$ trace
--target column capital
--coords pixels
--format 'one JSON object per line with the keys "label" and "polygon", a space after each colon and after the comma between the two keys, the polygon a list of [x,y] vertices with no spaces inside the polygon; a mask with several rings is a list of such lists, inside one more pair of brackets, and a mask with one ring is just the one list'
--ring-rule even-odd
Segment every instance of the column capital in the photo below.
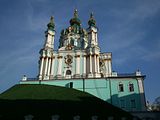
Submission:
{"label": "column capital", "polygon": [[52,59],[55,59],[55,56],[51,56]]}
{"label": "column capital", "polygon": [[80,57],[80,55],[75,55],[75,58]]}
{"label": "column capital", "polygon": [[98,56],[98,54],[94,53],[95,54],[90,54],[93,56]]}
{"label": "column capital", "polygon": [[92,54],[88,54],[85,56],[89,57],[93,55]]}
{"label": "column capital", "polygon": [[59,59],[63,58],[63,56],[57,56],[58,60]]}
{"label": "column capital", "polygon": [[87,55],[83,55],[82,57],[87,57]]}
{"label": "column capital", "polygon": [[102,60],[107,61],[111,60],[111,58],[105,58]]}
{"label": "column capital", "polygon": [[44,59],[46,57],[40,56],[40,58],[39,56],[40,60]]}

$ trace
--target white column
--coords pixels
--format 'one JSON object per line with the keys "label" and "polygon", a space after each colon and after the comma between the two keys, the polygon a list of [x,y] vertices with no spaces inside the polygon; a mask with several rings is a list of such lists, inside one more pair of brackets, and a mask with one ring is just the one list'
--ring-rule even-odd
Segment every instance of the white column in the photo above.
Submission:
{"label": "white column", "polygon": [[83,74],[86,74],[86,56],[84,54],[83,59]]}
{"label": "white column", "polygon": [[109,74],[109,60],[107,59],[106,58],[104,62],[105,62],[106,71],[105,74],[106,74],[106,78]]}
{"label": "white column", "polygon": [[98,45],[98,40],[97,33],[95,33],[96,38],[95,36],[96,45]]}
{"label": "white column", "polygon": [[58,59],[58,70],[57,75],[61,75],[62,73],[62,58],[60,56]]}
{"label": "white column", "polygon": [[48,71],[47,76],[51,75],[50,74],[51,64],[51,58],[49,58],[48,67]]}
{"label": "white column", "polygon": [[112,69],[111,64],[111,60],[108,60],[108,67],[109,65],[108,70],[109,75],[111,75],[112,70],[111,67]]}
{"label": "white column", "polygon": [[80,56],[77,56],[76,59],[76,74],[80,74]]}
{"label": "white column", "polygon": [[53,78],[54,72],[54,61],[55,61],[53,56],[51,63],[52,63],[51,66],[51,75]]}
{"label": "white column", "polygon": [[80,77],[80,55],[76,55],[75,57],[76,61],[76,70],[75,77],[78,78]]}
{"label": "white column", "polygon": [[96,60],[97,62],[96,57],[96,53],[94,56],[94,72],[97,73],[97,63]]}
{"label": "white column", "polygon": [[97,57],[97,73],[100,73],[99,68],[99,54]]}
{"label": "white column", "polygon": [[94,46],[95,38],[93,31],[91,34],[91,46],[93,44]]}
{"label": "white column", "polygon": [[40,66],[40,70],[39,75],[42,76],[42,72],[43,68],[44,58],[42,56]]}
{"label": "white column", "polygon": [[90,61],[89,63],[90,65],[90,71],[88,72],[92,73],[92,55],[90,53],[90,59],[89,57]]}
{"label": "white column", "polygon": [[45,61],[46,62],[45,65],[45,75],[47,75],[48,63],[48,56]]}

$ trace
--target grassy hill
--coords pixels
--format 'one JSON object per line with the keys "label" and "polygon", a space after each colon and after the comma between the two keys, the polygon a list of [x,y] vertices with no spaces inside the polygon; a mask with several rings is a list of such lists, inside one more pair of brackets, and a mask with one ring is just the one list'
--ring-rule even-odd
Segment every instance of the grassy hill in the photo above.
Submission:
{"label": "grassy hill", "polygon": [[4,92],[5,93],[0,94],[0,99],[17,100],[27,99],[42,100],[46,99],[51,100],[66,100],[77,101],[81,101],[81,98],[79,97],[88,97],[93,98],[93,96],[87,93],[83,92],[74,89],[64,88],[66,87],[61,87],[50,85],[45,85],[37,84],[39,85],[26,84],[22,84],[20,85],[16,85]]}
{"label": "grassy hill", "polygon": [[51,115],[58,114],[64,119],[65,117],[65,120],[74,119],[70,117],[72,116],[77,115],[80,115],[83,120],[88,119],[93,115],[95,115],[99,116],[101,120],[105,119],[110,116],[114,116],[117,120],[118,119],[122,117],[125,117],[129,119],[132,119],[132,117],[129,113],[122,110],[96,97],[90,94],[73,89],[69,88],[55,86],[49,85],[28,85],[22,84],[24,85],[16,85],[4,92],[4,93],[0,94],[0,115],[2,116],[3,120],[16,119],[18,120],[23,119],[25,115],[32,114],[34,117],[35,115],[34,119],[43,120],[49,120],[51,119]]}

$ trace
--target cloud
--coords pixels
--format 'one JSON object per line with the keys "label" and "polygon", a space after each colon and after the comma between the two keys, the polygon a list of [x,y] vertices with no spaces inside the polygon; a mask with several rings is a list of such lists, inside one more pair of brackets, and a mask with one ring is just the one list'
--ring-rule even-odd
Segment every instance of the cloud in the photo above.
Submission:
{"label": "cloud", "polygon": [[143,60],[151,62],[149,61],[152,61],[153,59],[156,60],[160,60],[160,51],[156,51],[158,52],[150,53],[150,52],[142,57]]}
{"label": "cloud", "polygon": [[[156,16],[160,11],[160,3],[159,1],[153,2],[155,1],[148,1],[146,2],[136,2],[128,8],[129,7],[120,9],[117,7],[106,12],[107,16],[111,16],[113,18],[109,18],[103,26],[107,26],[106,27],[104,31],[107,31],[107,33],[103,32],[103,30],[101,30],[102,34],[101,33],[98,35],[102,35],[99,40],[100,44],[102,51],[107,51],[105,50],[112,51],[115,57],[116,56],[120,56],[121,53],[121,57],[116,57],[116,60],[114,60],[115,64],[120,65],[125,64],[127,61],[132,59],[134,57],[131,55],[137,56],[136,59],[147,60],[154,60],[150,58],[160,59],[159,58],[159,52],[151,46],[147,45],[148,44],[157,44],[157,42],[151,42],[151,40],[148,40],[149,38],[153,40],[158,38],[153,38],[151,34],[153,32],[148,29],[146,29],[148,25],[152,26],[152,22],[150,20]],[[108,26],[107,23],[111,23]],[[160,37],[160,36],[156,36],[159,37]],[[159,40],[154,40],[157,41]]]}

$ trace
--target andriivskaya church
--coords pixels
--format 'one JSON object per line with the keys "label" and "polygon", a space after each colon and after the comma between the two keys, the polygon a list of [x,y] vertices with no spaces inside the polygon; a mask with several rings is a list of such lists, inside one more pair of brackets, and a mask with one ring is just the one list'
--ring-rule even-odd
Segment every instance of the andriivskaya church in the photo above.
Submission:
{"label": "andriivskaya church", "polygon": [[47,84],[51,85],[62,86],[79,90],[87,92],[96,96],[101,99],[121,108],[127,111],[145,111],[145,99],[144,92],[143,81],[145,77],[139,70],[133,73],[125,74],[121,74],[112,71],[112,54],[107,52],[103,53],[100,53],[100,47],[98,44],[98,31],[96,23],[93,14],[91,14],[88,23],[88,28],[86,29],[83,28],[80,21],[77,10],[75,10],[73,18],[71,18],[70,22],[70,26],[67,28],[62,30],[59,41],[59,46],[58,50],[54,50],[55,26],[54,18],[52,16],[47,26],[48,27],[45,33],[45,40],[43,48],[40,50],[39,71],[38,77],[35,79],[30,79],[25,76],[20,83],[23,84]]}
{"label": "andriivskaya church", "polygon": [[100,48],[98,44],[97,32],[98,32],[96,25],[96,22],[93,17],[92,13],[88,22],[89,27],[86,29],[82,28],[80,19],[78,17],[77,9],[76,11],[75,9],[74,16],[70,21],[70,26],[67,28],[62,30],[59,42],[59,47],[58,51],[54,51],[54,47],[55,27],[53,17],[51,17],[51,20],[49,24],[48,23],[48,28],[45,34],[46,34],[46,38],[45,42],[44,47],[40,52],[41,56],[40,61],[40,65],[39,80],[59,79],[66,78],[83,78],[81,77],[88,78],[95,78],[106,77],[111,76],[111,53],[100,53]]}

